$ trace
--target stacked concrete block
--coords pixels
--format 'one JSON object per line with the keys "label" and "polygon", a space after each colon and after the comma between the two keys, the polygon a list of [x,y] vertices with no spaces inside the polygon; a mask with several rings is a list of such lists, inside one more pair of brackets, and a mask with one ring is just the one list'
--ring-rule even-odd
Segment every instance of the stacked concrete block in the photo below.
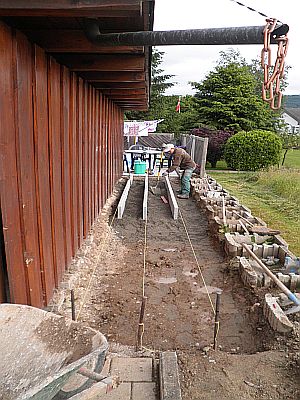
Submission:
{"label": "stacked concrete block", "polygon": [[[240,218],[237,214],[241,215],[242,217],[247,219],[251,217],[251,211],[247,208],[242,205],[238,204],[235,205],[229,206],[225,206],[225,215],[227,219],[231,219],[233,218],[240,219]],[[216,216],[220,217],[218,218],[223,218],[223,207],[215,204],[213,205],[207,205],[206,208],[207,219],[212,219]]]}
{"label": "stacked concrete block", "polygon": [[[286,241],[279,235],[259,235],[241,234],[237,232],[231,233],[225,233],[225,240],[224,247],[226,255],[230,258],[241,256],[246,254],[246,250],[243,248],[242,243],[250,245],[251,250],[260,258],[266,258],[272,256],[279,259],[283,265],[284,264],[284,260],[287,253],[288,245]],[[273,244],[269,245],[263,242],[270,240],[268,239],[273,239]]]}
{"label": "stacked concrete block", "polygon": [[239,261],[240,262],[240,266],[239,271],[240,269],[240,275],[244,285],[251,287],[256,287],[261,286],[262,280],[262,274],[257,271],[256,272],[245,257],[241,257]]}
{"label": "stacked concrete block", "polygon": [[[209,222],[209,227],[211,231],[212,235],[218,236],[220,232],[224,226],[225,225],[222,217],[215,216],[211,221],[207,221]],[[244,229],[240,223],[241,219],[237,217],[235,218],[230,218],[226,220],[226,224],[228,232],[238,232],[243,233]],[[255,225],[266,226],[266,223],[260,219],[249,214],[245,219],[247,220],[242,219],[243,224],[246,225],[246,226],[251,225]],[[222,238],[222,242],[224,239],[223,234]],[[247,221],[250,223],[247,225]]]}
{"label": "stacked concrete block", "polygon": [[274,297],[270,294],[266,294],[265,296],[263,308],[263,312],[271,327],[276,331],[283,333],[287,333],[293,331],[293,324],[288,318],[280,306],[278,302],[276,297]]}
{"label": "stacked concrete block", "polygon": [[[230,260],[230,265],[238,266],[241,278],[245,285],[254,288],[259,287],[270,288],[274,288],[275,285],[273,281],[255,260],[251,259],[243,244],[247,244],[254,254],[264,262],[267,267],[275,274],[282,283],[292,291],[300,286],[300,274],[288,273],[285,267],[286,256],[287,257],[295,260],[295,256],[289,251],[287,242],[279,235],[261,235],[249,233],[253,225],[258,226],[268,226],[265,222],[259,218],[253,216],[250,209],[240,204],[238,200],[223,190],[221,186],[214,180],[209,178],[205,180],[206,186],[200,181],[195,182],[193,189],[194,197],[197,199],[199,207],[204,208],[207,215],[209,228],[212,234],[218,238],[220,242],[224,242],[225,251]],[[282,310],[275,297],[266,294],[264,305],[264,313],[272,328],[280,332],[289,332],[293,329],[293,325],[289,320]],[[225,204],[225,211],[223,208]]]}
{"label": "stacked concrete block", "polygon": [[[240,275],[242,280],[245,285],[253,287],[264,287],[266,288],[275,286],[271,278],[266,274],[262,270],[254,260],[250,260],[245,257],[239,257],[239,265]],[[293,292],[296,288],[300,288],[300,275],[293,273],[288,273],[284,272],[283,264],[281,264],[282,272],[277,272],[273,271],[279,280],[288,288]],[[282,249],[280,245],[278,249]]]}

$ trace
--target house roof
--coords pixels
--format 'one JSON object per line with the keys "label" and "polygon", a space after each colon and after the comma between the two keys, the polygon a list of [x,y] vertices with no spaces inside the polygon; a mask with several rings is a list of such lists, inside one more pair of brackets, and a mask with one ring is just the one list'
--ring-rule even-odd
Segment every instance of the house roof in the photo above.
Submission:
{"label": "house roof", "polygon": [[134,109],[144,110],[148,108],[150,79],[151,47],[141,46],[105,46],[92,43],[85,34],[86,21],[90,18],[97,19],[101,33],[115,33],[153,30],[154,10],[154,0],[91,0],[85,1],[63,0],[0,0],[0,18],[10,25],[22,31],[33,42],[37,44],[56,59],[60,63],[68,67],[99,90],[125,110]]}
{"label": "house roof", "polygon": [[298,123],[299,125],[300,123],[300,108],[286,108],[285,107],[284,112],[287,114],[291,117],[295,119]]}

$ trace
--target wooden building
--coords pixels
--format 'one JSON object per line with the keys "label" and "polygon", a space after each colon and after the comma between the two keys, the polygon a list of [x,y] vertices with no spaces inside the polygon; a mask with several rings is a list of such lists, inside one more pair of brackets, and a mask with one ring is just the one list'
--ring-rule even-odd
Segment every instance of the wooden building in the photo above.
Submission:
{"label": "wooden building", "polygon": [[154,1],[132,0],[0,0],[0,243],[1,247],[0,270],[0,302],[11,302],[43,307],[50,301],[53,292],[98,215],[122,173],[123,137],[123,114],[125,110],[137,109],[144,110],[148,107],[151,48],[138,46],[99,46],[89,41],[85,33],[86,18],[98,19],[101,33],[153,30]]}

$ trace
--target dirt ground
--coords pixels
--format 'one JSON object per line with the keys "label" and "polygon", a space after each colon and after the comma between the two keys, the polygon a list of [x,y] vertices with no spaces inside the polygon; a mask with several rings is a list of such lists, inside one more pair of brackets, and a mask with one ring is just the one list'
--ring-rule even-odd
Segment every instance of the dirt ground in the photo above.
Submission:
{"label": "dirt ground", "polygon": [[[243,286],[236,271],[231,270],[218,243],[214,243],[208,232],[206,217],[193,199],[179,201],[180,215],[177,221],[173,221],[168,204],[164,204],[159,197],[149,194],[147,227],[142,219],[143,181],[135,180],[130,191],[123,219],[113,218],[117,199],[124,182],[120,184],[71,267],[62,286],[55,295],[52,310],[70,316],[69,289],[75,290],[77,319],[102,332],[110,342],[133,347],[136,343],[139,315],[143,289],[145,235],[147,245],[145,253],[145,294],[147,298],[145,313],[144,347],[155,352],[161,350],[177,350],[181,379],[183,400],[218,399],[242,400],[259,399],[300,399],[300,365],[299,361],[300,337],[299,322],[295,322],[295,331],[289,335],[280,335],[273,332],[262,316],[261,302],[263,291],[253,291]],[[217,338],[217,351],[212,350],[214,327],[214,308],[217,290],[221,290],[220,327]],[[184,227],[188,231],[198,262],[198,266]],[[177,189],[177,184],[173,181],[173,187]]]}

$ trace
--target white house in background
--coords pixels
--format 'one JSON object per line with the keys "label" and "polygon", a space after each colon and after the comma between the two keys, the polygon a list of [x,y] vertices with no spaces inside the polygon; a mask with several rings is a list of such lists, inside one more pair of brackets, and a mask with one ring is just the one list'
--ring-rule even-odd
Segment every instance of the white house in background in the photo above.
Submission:
{"label": "white house in background", "polygon": [[286,123],[288,127],[288,131],[291,133],[300,133],[300,108],[284,108],[283,112],[282,117],[285,123]]}

